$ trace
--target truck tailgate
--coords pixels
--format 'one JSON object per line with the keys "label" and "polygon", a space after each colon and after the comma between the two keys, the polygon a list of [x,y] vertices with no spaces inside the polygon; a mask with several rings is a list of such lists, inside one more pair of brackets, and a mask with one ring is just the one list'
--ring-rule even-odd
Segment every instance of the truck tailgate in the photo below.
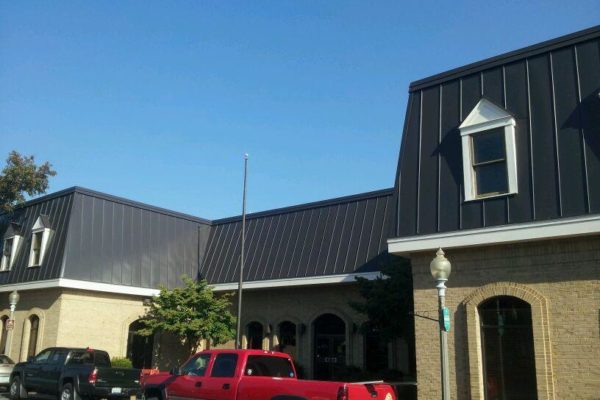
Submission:
{"label": "truck tailgate", "polygon": [[140,369],[120,368],[99,367],[97,370],[97,376],[96,387],[109,387],[132,388],[140,386]]}
{"label": "truck tailgate", "polygon": [[347,400],[360,399],[392,400],[396,398],[392,387],[382,382],[365,382],[363,383],[350,383],[346,384],[347,396]]}

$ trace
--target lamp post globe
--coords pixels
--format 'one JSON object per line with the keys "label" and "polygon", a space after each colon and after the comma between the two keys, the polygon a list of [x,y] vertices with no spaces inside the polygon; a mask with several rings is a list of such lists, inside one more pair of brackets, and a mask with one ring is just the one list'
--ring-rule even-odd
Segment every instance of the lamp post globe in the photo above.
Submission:
{"label": "lamp post globe", "polygon": [[431,261],[430,266],[430,271],[433,277],[437,281],[447,281],[450,275],[451,271],[451,265],[450,261],[446,258],[443,249],[439,248],[436,253],[436,257]]}
{"label": "lamp post globe", "polygon": [[20,296],[16,290],[14,291],[12,291],[9,296],[9,304],[12,306],[16,306],[20,298]]}

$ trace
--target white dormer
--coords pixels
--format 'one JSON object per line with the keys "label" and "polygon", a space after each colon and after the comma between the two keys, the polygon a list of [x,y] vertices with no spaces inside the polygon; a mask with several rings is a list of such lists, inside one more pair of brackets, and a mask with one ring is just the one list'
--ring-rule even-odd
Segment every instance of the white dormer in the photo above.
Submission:
{"label": "white dormer", "polygon": [[518,193],[515,139],[515,128],[516,122],[513,116],[504,109],[486,99],[482,98],[459,127],[461,134],[463,161],[464,189],[465,201],[469,201],[493,197],[503,196]]}
{"label": "white dormer", "polygon": [[33,267],[42,265],[48,246],[50,240],[53,232],[50,228],[48,217],[44,215],[40,215],[36,221],[32,229],[32,235],[29,259],[29,266]]}
{"label": "white dormer", "polygon": [[0,263],[0,271],[9,271],[12,267],[16,258],[18,252],[22,237],[20,233],[20,225],[15,223],[11,223],[4,236],[3,241],[2,257]]}

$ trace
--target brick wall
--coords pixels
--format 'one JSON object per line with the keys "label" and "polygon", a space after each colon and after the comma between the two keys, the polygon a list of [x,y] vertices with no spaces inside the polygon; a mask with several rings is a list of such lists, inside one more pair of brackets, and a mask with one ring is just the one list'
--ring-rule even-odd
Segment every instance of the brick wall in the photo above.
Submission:
{"label": "brick wall", "polygon": [[[481,361],[478,354],[476,305],[483,299],[503,294],[520,297],[532,304],[532,311],[538,392],[539,399],[599,399],[600,389],[600,236],[464,249],[447,250],[446,255],[452,263],[452,273],[447,284],[447,305],[451,312],[453,325],[448,335],[452,399],[482,399]],[[425,319],[415,318],[418,391],[420,399],[440,398],[440,363],[438,331],[436,323]],[[432,252],[411,254],[413,268],[415,312],[437,318],[437,295],[429,269],[429,263],[436,254]]]}

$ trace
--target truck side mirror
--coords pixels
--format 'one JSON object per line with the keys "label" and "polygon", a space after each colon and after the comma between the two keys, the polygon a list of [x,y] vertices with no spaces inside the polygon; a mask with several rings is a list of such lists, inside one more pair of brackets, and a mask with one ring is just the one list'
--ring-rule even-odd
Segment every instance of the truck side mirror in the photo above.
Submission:
{"label": "truck side mirror", "polygon": [[175,367],[171,369],[169,373],[171,374],[169,375],[180,376],[181,374],[181,369],[179,367]]}

